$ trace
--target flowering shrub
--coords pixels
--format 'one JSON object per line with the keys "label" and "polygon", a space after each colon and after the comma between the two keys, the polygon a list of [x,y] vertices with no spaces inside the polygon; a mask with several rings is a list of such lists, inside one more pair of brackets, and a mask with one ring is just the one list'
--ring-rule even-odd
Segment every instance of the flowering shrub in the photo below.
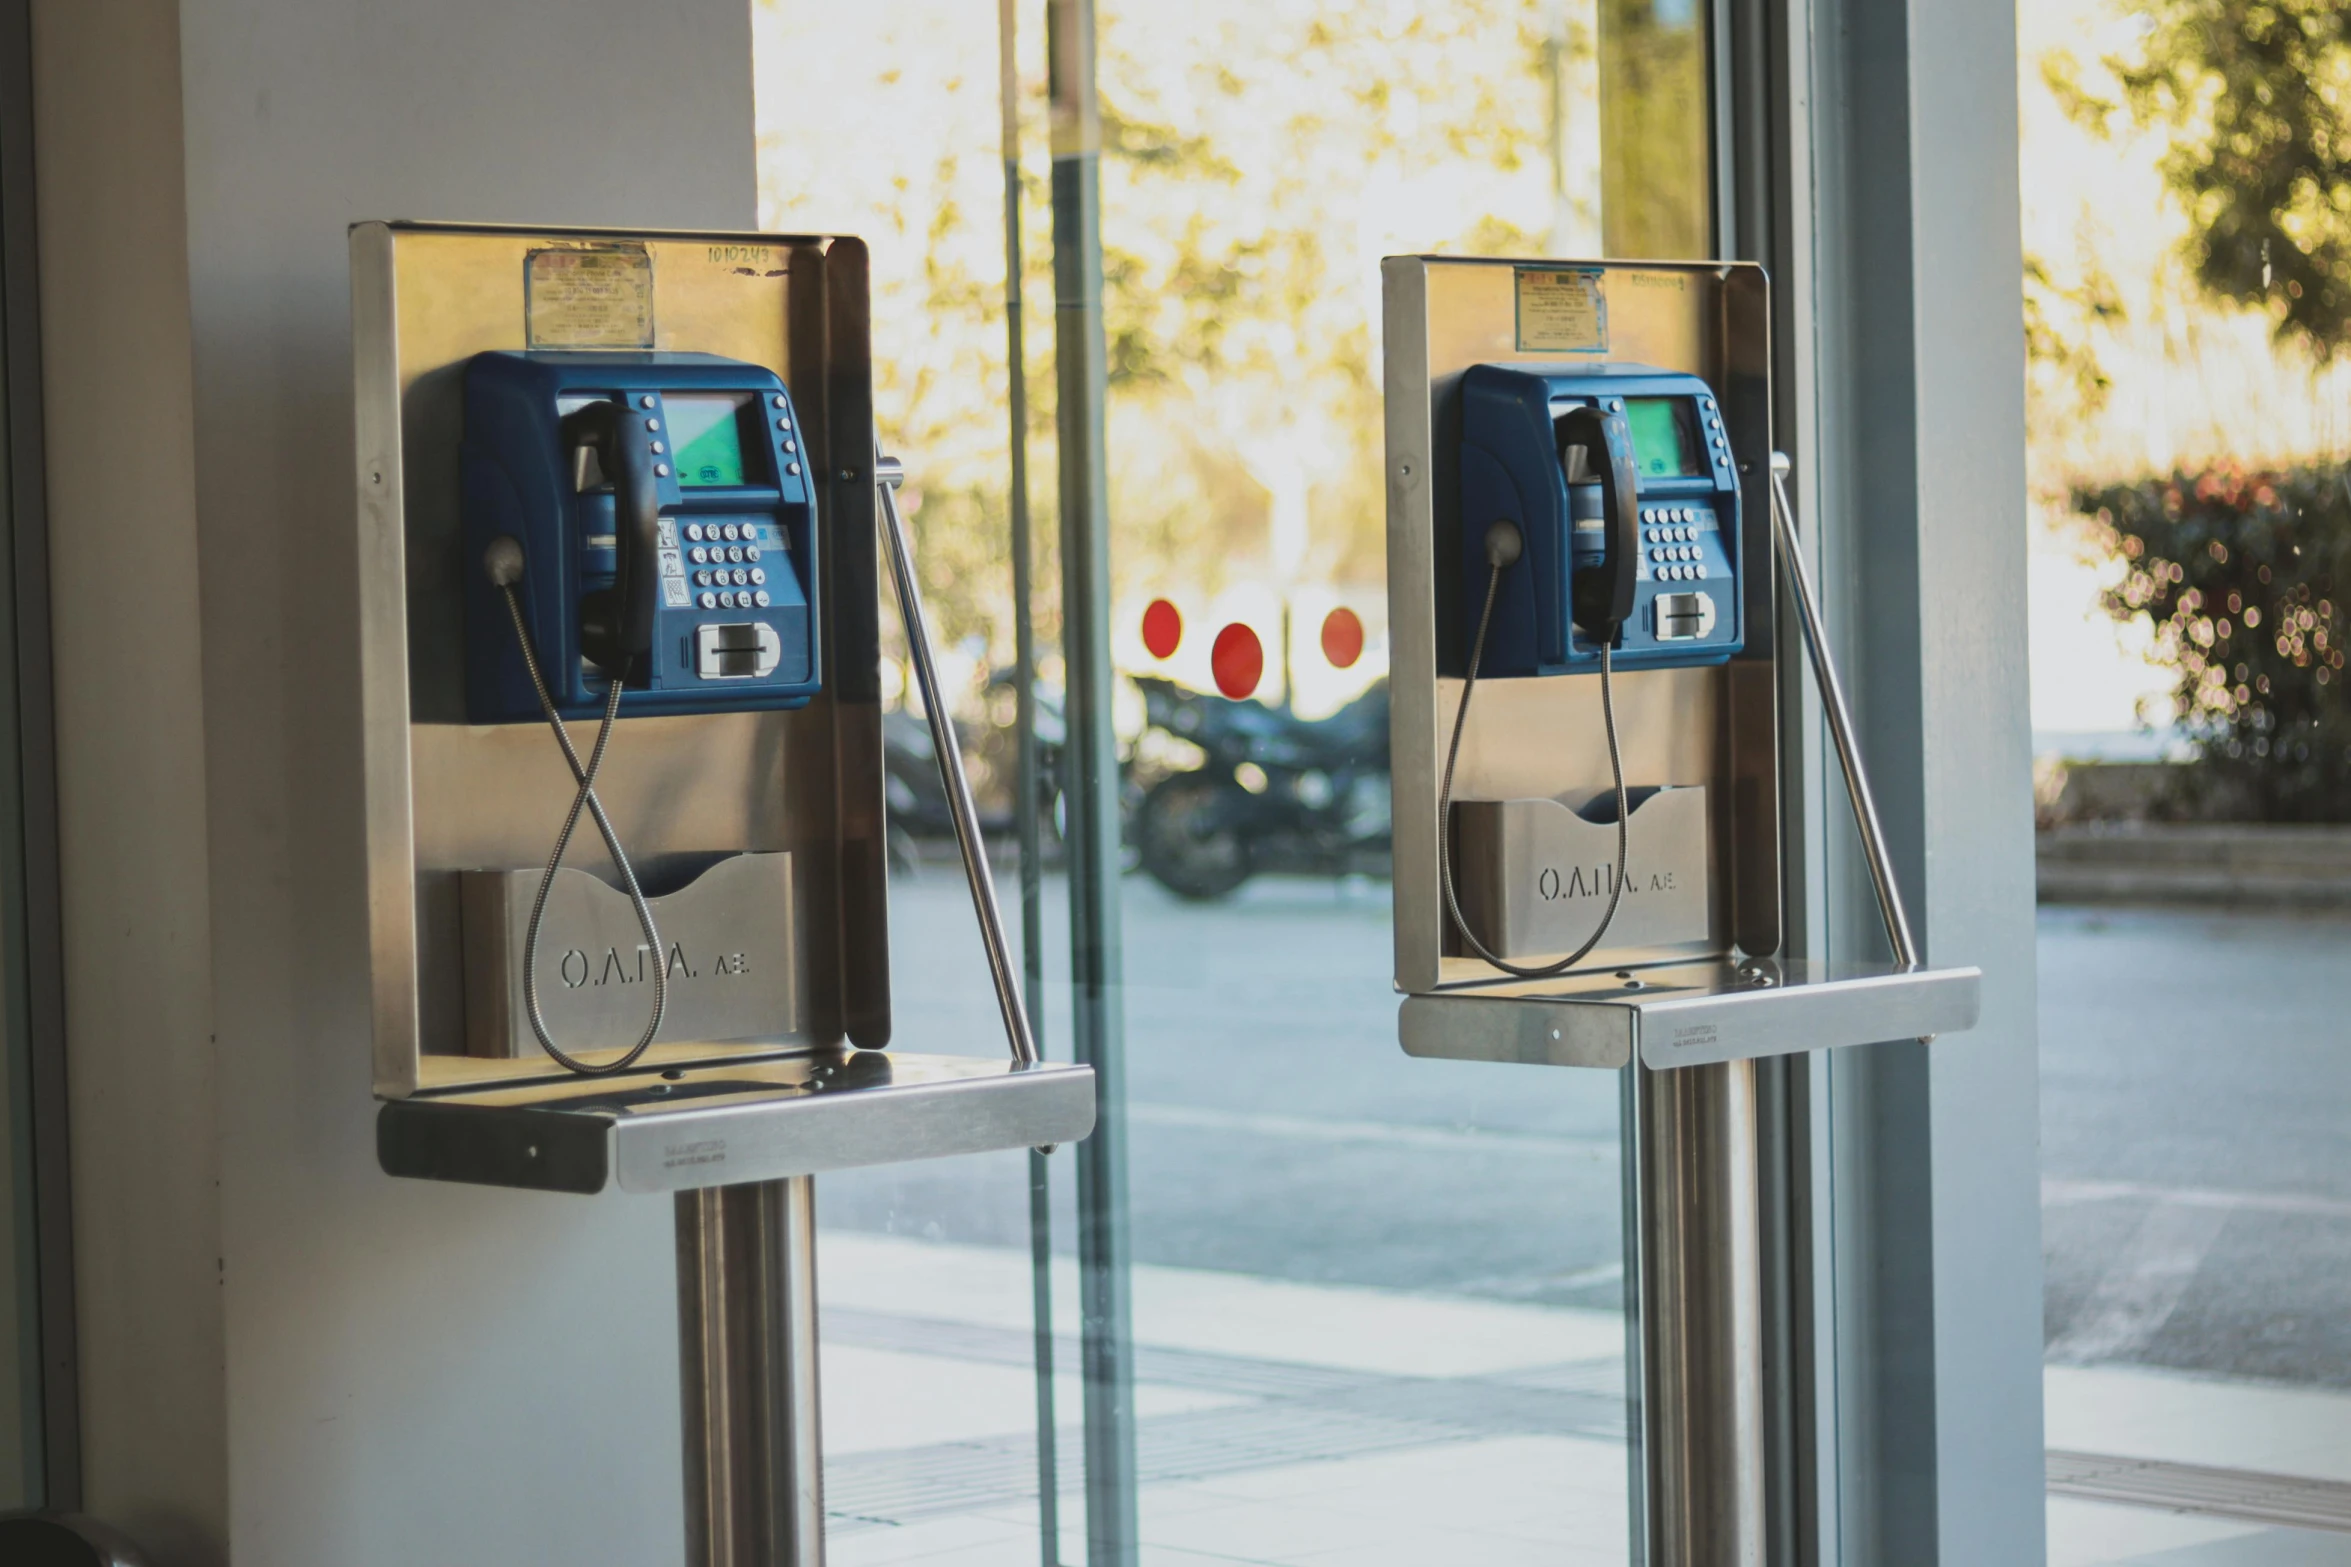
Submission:
{"label": "flowering shrub", "polygon": [[2197,769],[2208,792],[2245,801],[2261,820],[2351,821],[2351,679],[2346,676],[2345,590],[2351,588],[2351,470],[2329,466],[2258,472],[2223,465],[2205,472],[2076,491],[2073,505],[2096,524],[2103,544],[2128,563],[2128,573],[2105,597],[2105,607],[2118,619],[2148,618],[2161,656],[2177,670],[2172,715],[2198,748]]}

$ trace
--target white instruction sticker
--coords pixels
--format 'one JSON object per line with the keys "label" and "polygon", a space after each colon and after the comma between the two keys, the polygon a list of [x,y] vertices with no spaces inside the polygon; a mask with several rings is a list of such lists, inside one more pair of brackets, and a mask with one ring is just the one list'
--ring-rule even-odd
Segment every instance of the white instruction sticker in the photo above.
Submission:
{"label": "white instruction sticker", "polygon": [[1515,269],[1516,349],[1521,352],[1606,353],[1608,348],[1608,320],[1603,275],[1601,269],[1521,266]]}
{"label": "white instruction sticker", "polygon": [[652,258],[642,245],[588,248],[555,248],[530,251],[526,259],[526,333],[532,349],[651,349],[654,345]]}

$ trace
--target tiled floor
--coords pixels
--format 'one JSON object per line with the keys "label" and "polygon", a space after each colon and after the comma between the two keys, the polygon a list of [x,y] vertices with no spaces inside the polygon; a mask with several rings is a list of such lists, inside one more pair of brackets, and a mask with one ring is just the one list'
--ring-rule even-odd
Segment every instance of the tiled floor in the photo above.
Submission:
{"label": "tiled floor", "polygon": [[[1141,1266],[1134,1279],[1140,1515],[1145,1567],[1414,1567],[1471,1560],[1485,1567],[1621,1567],[1627,1552],[1625,1452],[1621,1432],[1623,1325],[1615,1315]],[[1037,1567],[1028,1260],[1019,1252],[832,1231],[824,1238],[825,1404],[832,1559],[841,1567],[953,1562],[959,1567]],[[2046,1379],[2048,1444],[2054,1448],[2351,1481],[2351,1396],[2111,1367],[2052,1367]],[[2351,1567],[2351,1538],[2058,1496],[2049,1501],[2050,1567]],[[1063,1446],[1063,1561],[1084,1560],[1080,1390],[1065,1348],[1055,1393]],[[1074,1265],[1063,1264],[1055,1281],[1057,1337],[1075,1339],[1079,1306]]]}
{"label": "tiled floor", "polygon": [[[1623,1326],[1615,1315],[1293,1283],[1180,1269],[1137,1267],[1134,1281],[1142,1550],[1145,1567],[1411,1567],[1470,1559],[1491,1567],[1621,1567],[1626,1555],[1626,1467],[1620,1430]],[[1032,1567],[1038,1562],[1027,1258],[1019,1253],[835,1232],[826,1235],[821,1282],[827,1324],[824,1381],[832,1560],[841,1567],[927,1562]],[[1067,1358],[1055,1389],[1064,1445],[1063,1560],[1084,1560],[1083,1498],[1076,1452],[1082,1395]],[[1076,1270],[1065,1264],[1056,1280],[1057,1330],[1078,1332]]]}

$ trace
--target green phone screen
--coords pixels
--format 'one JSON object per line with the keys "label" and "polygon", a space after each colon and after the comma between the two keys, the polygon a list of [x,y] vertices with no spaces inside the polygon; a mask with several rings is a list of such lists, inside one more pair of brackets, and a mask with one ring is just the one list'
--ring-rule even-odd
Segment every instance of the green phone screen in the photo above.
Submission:
{"label": "green phone screen", "polygon": [[689,396],[672,394],[664,398],[675,460],[673,465],[682,488],[739,486],[747,482],[737,412],[744,399],[737,395]]}
{"label": "green phone screen", "polygon": [[1633,444],[1637,472],[1644,477],[1677,477],[1704,474],[1694,410],[1689,399],[1679,397],[1627,398],[1626,416]]}

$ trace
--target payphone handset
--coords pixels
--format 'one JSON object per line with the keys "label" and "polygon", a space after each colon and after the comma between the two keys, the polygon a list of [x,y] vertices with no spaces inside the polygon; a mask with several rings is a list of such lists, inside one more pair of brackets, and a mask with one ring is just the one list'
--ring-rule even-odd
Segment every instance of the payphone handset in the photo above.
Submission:
{"label": "payphone handset", "polygon": [[[545,719],[578,785],[533,902],[523,955],[526,1013],[542,1048],[567,1069],[591,1076],[625,1070],[652,1044],[667,1011],[668,964],[653,963],[651,1016],[636,1044],[612,1062],[589,1066],[550,1038],[538,992],[538,949],[554,877],[584,810],[596,824],[651,953],[666,952],[638,877],[594,789],[616,722],[623,713],[700,713],[804,706],[820,687],[816,512],[791,394],[772,370],[704,353],[494,352],[476,354],[465,370],[462,505],[469,717],[478,724]],[[563,721],[600,712],[603,722],[584,764]]]}
{"label": "payphone handset", "polygon": [[[1460,514],[1466,675],[1440,787],[1439,868],[1447,910],[1462,939],[1484,960],[1514,977],[1539,978],[1564,973],[1596,949],[1617,916],[1629,866],[1630,811],[1614,709],[1614,670],[1721,663],[1741,647],[1739,488],[1716,398],[1703,379],[1635,364],[1483,364],[1463,377]],[[1580,674],[1596,669],[1602,681],[1602,709],[1612,771],[1617,857],[1606,906],[1587,939],[1569,955],[1539,966],[1518,966],[1490,949],[1461,915],[1451,860],[1452,786],[1466,717],[1478,679]]]}

